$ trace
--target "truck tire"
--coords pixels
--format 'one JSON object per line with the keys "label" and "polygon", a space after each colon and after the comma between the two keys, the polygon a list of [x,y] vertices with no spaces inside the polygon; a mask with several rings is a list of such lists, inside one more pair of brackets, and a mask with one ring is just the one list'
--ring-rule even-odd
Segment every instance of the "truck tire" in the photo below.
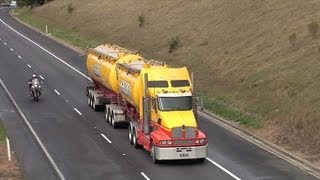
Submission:
{"label": "truck tire", "polygon": [[132,128],[133,130],[131,123],[129,123],[128,134],[128,138],[131,145],[133,144],[133,133]]}
{"label": "truck tire", "polygon": [[159,162],[160,161],[156,159],[156,153],[154,144],[152,141],[151,146],[151,151],[150,152],[152,160],[154,164],[158,164]]}
{"label": "truck tire", "polygon": [[135,128],[133,128],[132,133],[132,138],[133,144],[136,149],[139,149],[143,147],[139,144],[138,145],[137,137],[136,133],[137,135]]}
{"label": "truck tire", "polygon": [[105,118],[107,123],[109,123],[110,116],[109,118],[110,115],[109,114],[109,109],[107,108],[105,108]]}
{"label": "truck tire", "polygon": [[112,111],[111,116],[111,124],[115,130],[116,129],[118,128],[118,123],[116,123],[114,119],[115,119],[114,114]]}
{"label": "truck tire", "polygon": [[89,107],[90,107],[91,101],[90,95],[88,95],[87,98],[87,102]]}

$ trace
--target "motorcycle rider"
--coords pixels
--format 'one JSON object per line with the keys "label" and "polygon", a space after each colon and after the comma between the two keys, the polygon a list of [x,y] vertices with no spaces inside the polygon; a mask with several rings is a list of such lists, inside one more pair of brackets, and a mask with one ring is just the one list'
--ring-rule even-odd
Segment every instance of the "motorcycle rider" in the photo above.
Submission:
{"label": "motorcycle rider", "polygon": [[[36,74],[34,74],[33,73],[32,78],[29,79],[28,82],[30,95],[32,96],[32,87],[31,89],[33,81],[38,81],[40,84],[41,82]],[[42,94],[42,90],[40,87],[40,94]]]}

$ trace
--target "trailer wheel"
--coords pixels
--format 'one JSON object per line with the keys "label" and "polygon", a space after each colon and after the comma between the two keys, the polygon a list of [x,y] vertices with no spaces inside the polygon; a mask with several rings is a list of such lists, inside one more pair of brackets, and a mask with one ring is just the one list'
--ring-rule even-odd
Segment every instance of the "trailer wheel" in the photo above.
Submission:
{"label": "trailer wheel", "polygon": [[132,138],[133,134],[132,130],[132,126],[133,125],[129,124],[128,132],[128,136],[130,144],[132,145],[133,143],[133,136]]}
{"label": "trailer wheel", "polygon": [[159,162],[160,161],[156,159],[156,153],[154,144],[152,141],[151,145],[151,149],[150,153],[151,153],[152,160],[154,164],[158,164]]}
{"label": "trailer wheel", "polygon": [[87,101],[89,108],[91,104],[91,100],[90,93],[87,97]]}
{"label": "trailer wheel", "polygon": [[116,123],[114,119],[115,119],[114,114],[115,113],[112,113],[111,118],[111,125],[112,125],[114,129],[118,128],[118,124]]}
{"label": "trailer wheel", "polygon": [[93,103],[94,99],[93,95],[91,95],[90,106],[92,109],[93,107]]}

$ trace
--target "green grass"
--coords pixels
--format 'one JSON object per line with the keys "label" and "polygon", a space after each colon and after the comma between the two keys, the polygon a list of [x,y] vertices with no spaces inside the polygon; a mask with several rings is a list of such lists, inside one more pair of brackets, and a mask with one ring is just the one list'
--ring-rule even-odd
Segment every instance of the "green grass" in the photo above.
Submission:
{"label": "green grass", "polygon": [[48,22],[41,19],[32,14],[31,11],[24,8],[16,10],[17,15],[15,16],[17,17],[22,21],[30,25],[38,30],[42,32],[46,32],[45,31],[46,24],[48,26],[48,30],[50,34],[71,44],[84,50],[88,48],[96,46],[98,44],[96,40],[91,40],[83,38],[82,37],[82,36],[77,33],[76,29],[61,27],[53,25],[51,22]]}
{"label": "green grass", "polygon": [[238,110],[236,110],[233,108],[216,100],[205,97],[204,100],[204,105],[205,109],[207,109],[219,115],[220,116],[239,123],[242,125],[250,127],[257,129],[262,127],[262,126],[261,122],[257,119],[245,114]]}
{"label": "green grass", "polygon": [[6,137],[6,133],[2,123],[2,121],[0,118],[0,144],[5,144]]}

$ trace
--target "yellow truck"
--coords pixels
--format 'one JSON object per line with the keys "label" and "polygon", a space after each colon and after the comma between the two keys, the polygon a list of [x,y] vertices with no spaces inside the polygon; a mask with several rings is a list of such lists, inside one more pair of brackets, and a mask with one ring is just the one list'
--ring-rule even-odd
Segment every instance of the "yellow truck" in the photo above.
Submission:
{"label": "yellow truck", "polygon": [[106,121],[115,128],[122,123],[128,124],[128,137],[130,142],[136,148],[143,148],[150,152],[153,162],[156,163],[162,160],[196,159],[202,162],[207,156],[207,142],[205,134],[198,129],[195,113],[195,106],[190,76],[186,68],[172,68],[164,63],[152,60],[145,59],[135,52],[115,45],[104,44],[97,47],[87,50],[87,54],[86,67],[92,82],[87,88],[87,97],[88,105],[96,111],[100,110],[104,110]]}

